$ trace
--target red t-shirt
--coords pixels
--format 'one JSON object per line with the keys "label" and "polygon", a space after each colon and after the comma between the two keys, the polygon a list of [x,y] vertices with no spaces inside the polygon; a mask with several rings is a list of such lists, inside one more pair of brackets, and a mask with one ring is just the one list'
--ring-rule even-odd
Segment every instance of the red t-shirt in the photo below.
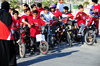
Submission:
{"label": "red t-shirt", "polygon": [[27,15],[22,15],[21,17],[21,21],[22,23],[22,19],[26,19],[24,20],[27,21]]}
{"label": "red t-shirt", "polygon": [[59,18],[60,15],[61,17],[63,13],[59,11],[54,11],[56,12],[51,12],[52,14],[58,18]]}
{"label": "red t-shirt", "polygon": [[[77,22],[79,27],[81,23],[86,24],[86,19],[89,17],[86,13],[82,12],[78,12],[76,16]],[[79,16],[77,15],[83,15],[81,16],[77,17]]]}
{"label": "red t-shirt", "polygon": [[37,9],[38,13],[37,17],[40,18],[40,15],[41,11],[45,10],[43,8],[39,9],[37,7],[36,11]]}
{"label": "red t-shirt", "polygon": [[[21,21],[22,23],[23,19],[27,22],[29,23],[29,18],[30,20],[31,14],[30,16],[24,15],[22,15],[21,17]],[[26,26],[26,24],[23,24],[23,26]]]}
{"label": "red t-shirt", "polygon": [[30,29],[30,36],[32,37],[36,37],[37,34],[40,34],[40,31],[41,27],[38,27],[40,26],[44,26],[45,24],[45,23],[42,19],[38,18],[30,17],[29,22],[32,26],[33,23],[37,23],[36,24],[40,25],[38,26],[35,25],[33,25]]}
{"label": "red t-shirt", "polygon": [[[65,14],[67,15],[71,15],[70,19],[73,19],[75,17],[70,13]],[[69,18],[67,17],[65,18],[68,18],[66,22],[66,19],[62,21],[65,22],[63,23],[69,22]]]}
{"label": "red t-shirt", "polygon": [[[12,28],[11,29],[13,29],[13,30],[19,30],[16,27],[19,27],[20,28],[20,22],[21,22],[21,20],[19,16],[18,19],[14,19],[14,17],[12,17],[12,24],[11,25]],[[15,27],[15,28],[14,27]]]}
{"label": "red t-shirt", "polygon": [[95,6],[94,4],[94,10],[98,12],[99,14],[100,10],[100,4],[96,4]]}

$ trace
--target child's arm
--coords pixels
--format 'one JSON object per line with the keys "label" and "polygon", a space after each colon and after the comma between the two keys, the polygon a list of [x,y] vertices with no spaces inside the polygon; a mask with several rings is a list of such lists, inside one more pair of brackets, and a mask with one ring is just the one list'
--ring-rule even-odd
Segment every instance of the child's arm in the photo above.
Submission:
{"label": "child's arm", "polygon": [[74,17],[70,12],[69,17],[72,19],[74,19]]}
{"label": "child's arm", "polygon": [[75,19],[78,19],[80,15],[78,14],[80,13],[77,13]]}
{"label": "child's arm", "polygon": [[[72,19],[73,19],[74,16],[70,13],[68,14],[64,14],[61,12],[63,14],[59,14],[64,18],[68,17]],[[60,13],[60,12],[59,11],[59,13]]]}
{"label": "child's arm", "polygon": [[31,25],[26,21],[24,20],[26,19],[22,19],[22,23],[26,24],[26,26],[27,24],[30,29],[31,27]]}
{"label": "child's arm", "polygon": [[50,23],[47,23],[49,22],[44,21],[40,18],[41,25],[43,26]]}
{"label": "child's arm", "polygon": [[60,6],[59,8],[60,4],[58,2],[56,10],[59,11],[59,10]]}

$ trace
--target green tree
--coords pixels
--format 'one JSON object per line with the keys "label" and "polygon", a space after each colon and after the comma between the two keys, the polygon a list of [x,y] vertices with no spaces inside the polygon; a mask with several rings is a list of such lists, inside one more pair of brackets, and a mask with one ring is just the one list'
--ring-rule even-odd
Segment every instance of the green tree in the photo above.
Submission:
{"label": "green tree", "polygon": [[45,1],[43,1],[42,5],[44,6],[42,7],[48,6],[48,8],[51,4],[51,1],[47,0]]}
{"label": "green tree", "polygon": [[19,2],[15,0],[11,0],[10,3],[10,7],[14,9],[16,9],[20,8],[18,4],[19,4]]}
{"label": "green tree", "polygon": [[88,4],[89,6],[89,3],[90,2],[86,1],[82,4],[87,7]]}
{"label": "green tree", "polygon": [[53,3],[55,4],[56,6],[58,2],[57,1]]}

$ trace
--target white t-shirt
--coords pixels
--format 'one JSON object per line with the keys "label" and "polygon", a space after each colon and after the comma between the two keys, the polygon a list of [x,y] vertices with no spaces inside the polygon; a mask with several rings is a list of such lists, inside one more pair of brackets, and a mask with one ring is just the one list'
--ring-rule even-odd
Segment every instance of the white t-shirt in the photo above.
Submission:
{"label": "white t-shirt", "polygon": [[64,5],[60,3],[57,4],[57,10],[58,8],[60,12],[63,12],[63,9]]}
{"label": "white t-shirt", "polygon": [[46,21],[54,20],[53,19],[54,16],[49,10],[48,14],[45,14],[43,10],[40,14],[41,15],[43,15]]}

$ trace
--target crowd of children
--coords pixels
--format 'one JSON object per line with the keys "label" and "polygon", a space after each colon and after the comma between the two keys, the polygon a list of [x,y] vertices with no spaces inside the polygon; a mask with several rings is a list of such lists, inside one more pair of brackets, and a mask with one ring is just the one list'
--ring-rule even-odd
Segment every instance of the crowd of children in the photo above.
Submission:
{"label": "crowd of children", "polygon": [[[57,19],[62,18],[64,18],[62,17],[67,18],[68,18],[67,21],[68,23],[69,19],[74,19],[74,17],[77,21],[78,27],[80,26],[84,26],[79,30],[79,34],[81,34],[83,31],[86,25],[86,21],[87,17],[91,17],[94,16],[94,18],[91,18],[93,19],[89,22],[88,26],[90,26],[93,21],[96,21],[97,23],[98,32],[97,35],[99,32],[99,23],[100,9],[100,5],[98,4],[98,0],[92,0],[93,4],[93,5],[90,10],[90,14],[91,14],[90,16],[85,13],[84,11],[84,7],[81,5],[78,6],[79,11],[76,16],[73,16],[69,10],[69,9],[68,7],[63,5],[64,0],[59,0],[59,1],[57,5],[53,4],[49,7],[45,6],[46,7],[42,8],[42,4],[40,3],[36,4],[32,4],[31,6],[31,10],[28,4],[24,4],[24,11],[19,18],[18,14],[19,15],[18,11],[15,10],[11,11],[12,9],[9,10],[9,12],[12,16],[12,20],[13,20],[11,27],[21,27],[19,26],[23,25],[23,27],[28,26],[30,29],[30,34],[31,38],[32,42],[31,40],[32,48],[35,44],[36,39],[36,35],[40,33],[39,28],[37,25],[45,26],[43,25],[48,24],[49,24],[51,20],[52,22],[54,19],[55,18],[59,18]],[[66,21],[67,20],[63,21],[65,23]],[[13,30],[17,30],[19,29],[15,29]],[[23,36],[25,35],[24,33]]]}
{"label": "crowd of children", "polygon": [[[45,26],[46,24],[50,24],[50,22],[55,21],[57,21],[55,19],[59,20],[59,21],[56,22],[59,22],[61,21],[59,19],[65,18],[68,20],[63,20],[64,23],[69,22],[70,19],[72,19],[73,21],[74,17],[77,21],[77,23],[78,25],[76,26],[80,27],[78,34],[79,34],[79,35],[83,33],[84,31],[85,26],[90,26],[93,23],[91,22],[96,22],[97,32],[97,36],[99,33],[99,25],[100,9],[100,4],[98,4],[98,0],[92,0],[92,4],[93,4],[90,10],[90,15],[87,15],[84,11],[84,7],[81,5],[78,6],[79,12],[78,11],[77,15],[72,15],[71,12],[70,12],[68,7],[63,5],[64,0],[59,0],[58,4],[57,5],[53,4],[49,7],[45,6],[46,7],[42,8],[42,3],[34,4],[31,5],[31,9],[28,4],[24,4],[24,8],[23,8],[24,10],[22,14],[21,12],[21,16],[19,16],[19,12],[17,10],[13,9],[10,8],[10,4],[6,1],[5,1],[1,4],[0,15],[0,66],[16,66],[16,55],[15,44],[13,43],[15,31],[20,31],[19,27],[28,27],[28,30],[31,38],[30,39],[31,41],[30,42],[31,46],[30,44],[31,53],[35,53],[33,52],[37,51],[36,42],[35,44],[36,40],[36,35],[39,34],[40,34],[40,30],[38,29],[42,29],[38,26],[40,25],[41,26]],[[86,25],[86,18],[87,20],[90,16],[90,20],[88,24]],[[23,38],[25,34],[25,32],[23,32],[22,35],[22,41],[25,42]],[[56,24],[58,23],[54,23]]]}

